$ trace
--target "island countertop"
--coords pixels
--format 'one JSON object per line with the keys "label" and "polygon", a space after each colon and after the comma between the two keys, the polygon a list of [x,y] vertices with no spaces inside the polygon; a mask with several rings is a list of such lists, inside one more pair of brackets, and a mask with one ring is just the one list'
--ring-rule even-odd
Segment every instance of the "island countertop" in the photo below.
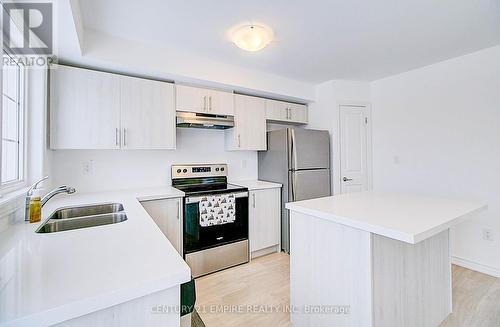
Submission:
{"label": "island countertop", "polygon": [[285,204],[287,209],[305,214],[332,221],[337,223],[409,243],[414,244],[435,235],[468,218],[487,208],[486,204],[480,202],[407,194],[374,192],[357,192],[289,203]]}
{"label": "island countertop", "polygon": [[[139,201],[170,198],[183,197],[184,193],[172,187],[100,193],[60,195],[50,201],[44,206],[42,222],[31,224],[23,222],[17,223],[0,233],[0,326],[45,326],[61,322],[176,286],[190,280],[191,276],[189,267],[143,208]],[[52,212],[60,207],[102,203],[116,202],[123,204],[128,219],[123,222],[95,227],[45,234],[39,234],[34,232]]]}

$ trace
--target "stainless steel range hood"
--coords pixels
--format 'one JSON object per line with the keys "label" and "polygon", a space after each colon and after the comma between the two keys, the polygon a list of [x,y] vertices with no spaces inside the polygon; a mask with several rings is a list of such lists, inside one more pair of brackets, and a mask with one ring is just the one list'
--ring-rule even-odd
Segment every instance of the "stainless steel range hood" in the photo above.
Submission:
{"label": "stainless steel range hood", "polygon": [[233,116],[218,115],[198,113],[188,112],[179,112],[179,110],[176,114],[176,123],[177,127],[190,128],[218,129],[226,129],[234,127],[234,121]]}

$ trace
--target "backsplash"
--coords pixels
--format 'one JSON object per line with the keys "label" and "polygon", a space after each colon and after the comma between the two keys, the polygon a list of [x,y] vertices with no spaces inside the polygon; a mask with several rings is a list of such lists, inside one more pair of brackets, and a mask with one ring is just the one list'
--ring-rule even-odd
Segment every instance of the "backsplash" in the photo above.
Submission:
{"label": "backsplash", "polygon": [[51,151],[51,180],[53,185],[60,185],[65,184],[75,187],[78,192],[89,192],[150,187],[170,185],[171,181],[170,165],[177,164],[204,163],[228,163],[229,180],[240,180],[257,179],[257,151],[224,151],[224,132],[217,130],[187,129],[177,128],[177,149],[169,151],[165,150],[63,150]]}

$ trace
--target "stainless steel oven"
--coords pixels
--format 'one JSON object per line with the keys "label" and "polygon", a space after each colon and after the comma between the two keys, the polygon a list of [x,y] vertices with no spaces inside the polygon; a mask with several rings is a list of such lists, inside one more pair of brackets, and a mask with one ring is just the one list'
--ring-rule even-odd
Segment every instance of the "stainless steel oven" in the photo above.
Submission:
{"label": "stainless steel oven", "polygon": [[[248,192],[246,188],[227,183],[227,165],[223,164],[209,165],[178,165],[172,166],[172,185],[186,193],[183,208],[183,250],[184,258],[192,270],[193,277],[197,277],[236,265],[247,262],[249,258],[248,229]],[[214,197],[229,194],[234,195],[234,221],[210,226],[203,226],[200,222],[200,202],[208,196]]]}

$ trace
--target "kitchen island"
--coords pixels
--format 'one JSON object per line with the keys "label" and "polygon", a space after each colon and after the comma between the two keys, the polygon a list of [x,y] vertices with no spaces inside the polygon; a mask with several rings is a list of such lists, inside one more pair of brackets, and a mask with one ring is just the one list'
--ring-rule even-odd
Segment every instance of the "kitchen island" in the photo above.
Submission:
{"label": "kitchen island", "polygon": [[292,315],[291,320],[295,327],[316,326],[437,326],[452,312],[451,287],[451,255],[449,239],[449,230],[451,226],[471,217],[487,208],[486,204],[424,196],[369,192],[359,192],[290,203],[285,206],[290,210],[291,222],[290,274]]}

